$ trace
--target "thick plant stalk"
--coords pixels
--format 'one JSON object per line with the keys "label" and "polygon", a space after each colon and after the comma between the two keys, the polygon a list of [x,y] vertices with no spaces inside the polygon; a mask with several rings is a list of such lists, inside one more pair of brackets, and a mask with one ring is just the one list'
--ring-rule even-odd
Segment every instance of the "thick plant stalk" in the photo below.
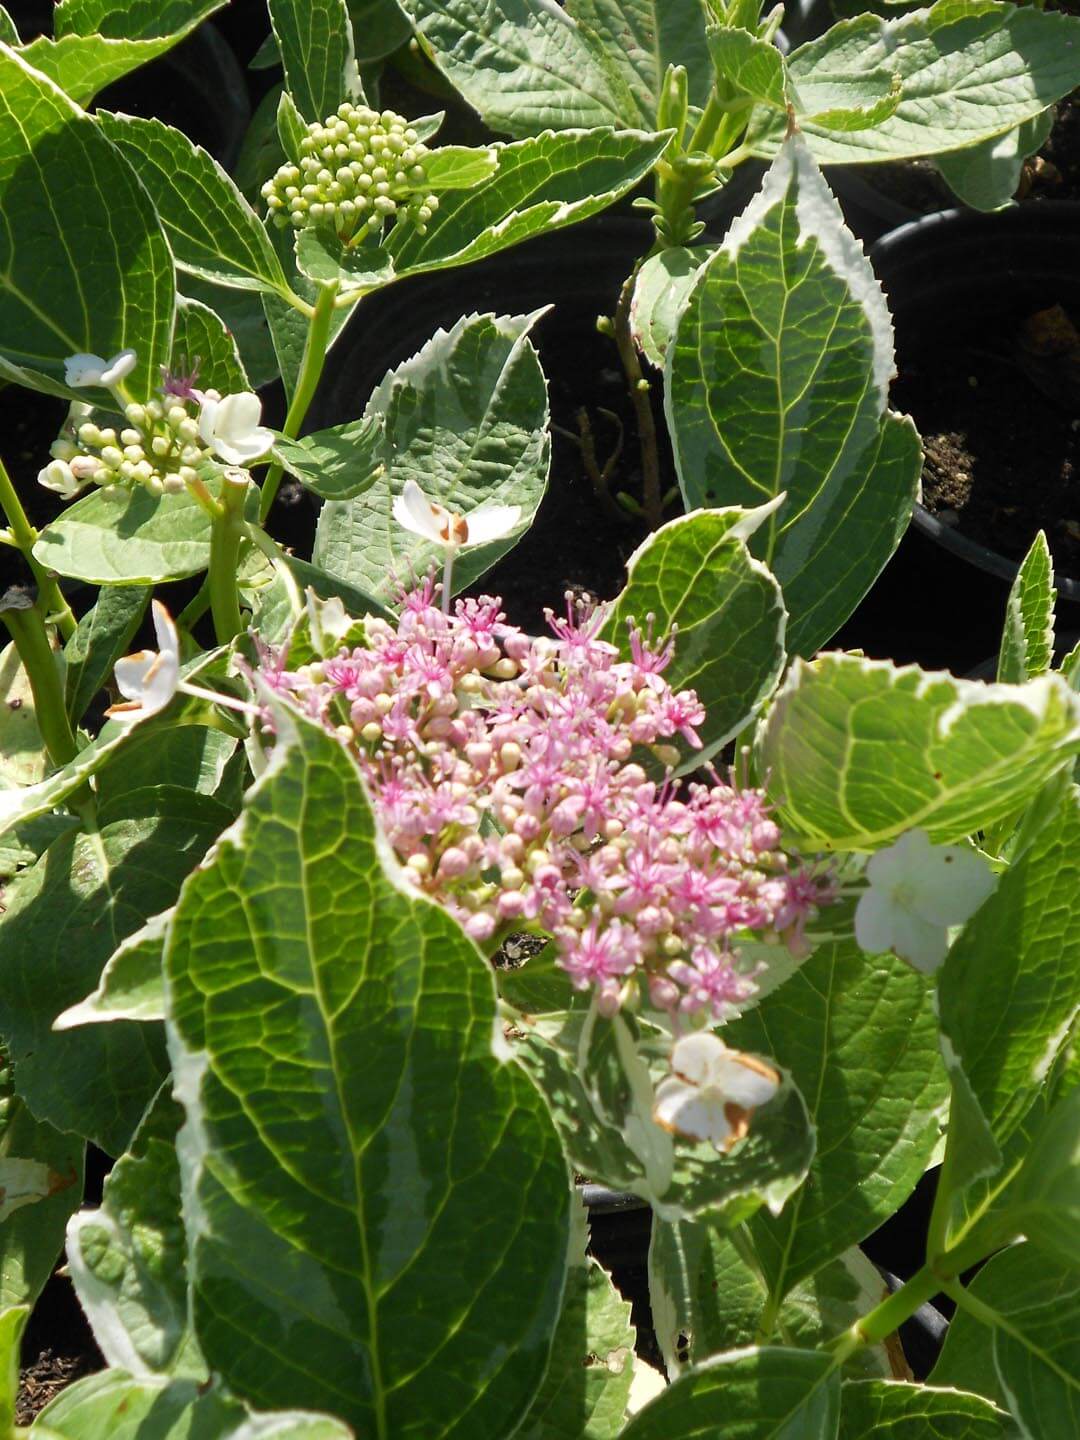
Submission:
{"label": "thick plant stalk", "polygon": [[45,613],[52,617],[66,640],[75,632],[77,622],[54,576],[37,561],[33,554],[33,547],[38,538],[38,532],[29,522],[7,470],[0,458],[0,507],[7,518],[11,542],[22,554],[33,574]]}
{"label": "thick plant stalk", "polygon": [[[330,331],[339,285],[334,280],[321,288],[311,317],[296,389],[281,431],[287,438],[296,438],[305,418],[323,369],[330,337]],[[283,471],[281,465],[275,461],[269,468],[263,482],[260,504],[260,521],[265,523],[280,485]]]}
{"label": "thick plant stalk", "polygon": [[630,311],[637,271],[636,267],[622,287],[614,320],[615,338],[636,416],[642,460],[643,478],[643,511],[650,530],[657,530],[663,524],[663,508],[658,441],[652,406],[650,383],[643,373],[630,327]]}

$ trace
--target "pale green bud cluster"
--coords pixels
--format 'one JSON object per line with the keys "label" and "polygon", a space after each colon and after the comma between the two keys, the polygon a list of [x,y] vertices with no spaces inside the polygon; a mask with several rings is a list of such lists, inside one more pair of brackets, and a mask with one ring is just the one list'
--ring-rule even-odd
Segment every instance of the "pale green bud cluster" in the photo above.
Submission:
{"label": "pale green bud cluster", "polygon": [[312,123],[300,143],[300,163],[283,165],[261,189],[272,218],[281,227],[325,226],[333,229],[342,240],[379,233],[387,220],[409,224],[422,234],[438,205],[437,196],[426,192],[426,158],[430,152],[404,118],[390,110],[380,112],[346,102],[323,123]]}
{"label": "pale green bud cluster", "polygon": [[144,404],[130,403],[125,407],[122,427],[111,424],[100,425],[93,419],[74,416],[66,430],[50,447],[51,455],[79,486],[91,482],[104,488],[142,486],[154,495],[179,493],[198,478],[197,467],[212,454],[200,441],[198,420],[182,398],[167,395]]}

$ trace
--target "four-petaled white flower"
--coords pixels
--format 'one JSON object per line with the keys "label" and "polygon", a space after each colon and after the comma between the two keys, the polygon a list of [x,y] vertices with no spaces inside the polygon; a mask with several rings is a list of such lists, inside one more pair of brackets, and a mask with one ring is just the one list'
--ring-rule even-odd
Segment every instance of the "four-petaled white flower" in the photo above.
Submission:
{"label": "four-petaled white flower", "polygon": [[118,660],[114,668],[115,682],[124,699],[104,712],[121,723],[135,723],[158,713],[180,692],[250,715],[258,713],[258,707],[241,700],[197,686],[180,678],[180,646],[177,628],[165,606],[155,599],[153,603],[153,620],[158,649],[140,651]]}
{"label": "four-petaled white flower", "polygon": [[855,936],[862,949],[870,954],[894,953],[925,973],[933,972],[942,964],[948,949],[948,927],[965,923],[994,890],[995,877],[984,860],[972,850],[962,846],[933,846],[924,830],[911,830],[891,846],[872,855],[865,870],[869,885],[858,901],[855,914]]}
{"label": "four-petaled white flower", "polygon": [[106,715],[127,722],[144,719],[160,711],[171,701],[179,686],[180,655],[177,629],[164,605],[155,599],[153,603],[153,622],[159,650],[143,650],[118,660],[114,668],[115,682],[125,700],[107,709]]}
{"label": "four-petaled white flower", "polygon": [[673,1074],[660,1082],[655,1093],[653,1117],[664,1129],[697,1141],[710,1141],[718,1151],[725,1152],[747,1135],[754,1110],[772,1099],[780,1085],[780,1075],[772,1067],[752,1056],[730,1049],[715,1035],[704,1030],[680,1038],[673,1048],[671,1060]]}
{"label": "four-petaled white flower", "polygon": [[247,467],[265,455],[273,443],[273,432],[259,423],[261,419],[261,402],[254,392],[240,392],[219,398],[209,393],[204,396],[199,417],[199,434],[202,441],[221,459],[231,465]]}
{"label": "four-petaled white flower", "polygon": [[94,354],[80,353],[68,357],[65,362],[65,383],[76,388],[95,386],[110,389],[132,372],[136,362],[136,350],[126,349],[108,359]]}
{"label": "four-petaled white flower", "polygon": [[517,525],[521,513],[519,505],[508,506],[484,502],[466,516],[450,511],[440,504],[429,500],[416,482],[410,479],[406,481],[402,494],[395,498],[392,509],[393,517],[403,528],[451,551],[487,543],[505,536]]}
{"label": "four-petaled white flower", "polygon": [[56,458],[38,472],[38,483],[66,499],[72,499],[80,493],[87,481],[77,478],[68,462]]}

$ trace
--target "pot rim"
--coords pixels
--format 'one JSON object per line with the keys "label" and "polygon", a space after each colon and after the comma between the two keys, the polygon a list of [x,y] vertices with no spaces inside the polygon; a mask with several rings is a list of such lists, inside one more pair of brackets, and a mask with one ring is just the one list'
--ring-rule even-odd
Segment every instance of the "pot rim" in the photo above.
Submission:
{"label": "pot rim", "polygon": [[[886,231],[868,249],[868,258],[876,274],[882,257],[904,256],[906,249],[932,243],[942,231],[948,236],[969,236],[982,244],[993,243],[994,234],[1014,236],[1032,227],[1043,228],[1047,220],[1059,220],[1076,229],[1080,240],[1080,200],[1048,200],[991,213],[956,207],[917,217]],[[945,525],[920,502],[916,502],[912,517],[913,526],[944,549],[984,571],[1012,583],[1021,564]],[[1080,578],[1054,572],[1055,589],[1062,598],[1080,602]],[[891,291],[890,309],[897,308]],[[915,277],[912,283],[917,288],[920,281]]]}

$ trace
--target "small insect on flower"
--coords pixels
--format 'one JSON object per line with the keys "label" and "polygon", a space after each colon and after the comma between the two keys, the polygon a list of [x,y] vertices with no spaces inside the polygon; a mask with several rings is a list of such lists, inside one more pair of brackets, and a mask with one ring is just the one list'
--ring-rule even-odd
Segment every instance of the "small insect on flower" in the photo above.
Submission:
{"label": "small insect on flower", "polygon": [[393,517],[401,527],[449,550],[474,546],[491,542],[510,533],[520,520],[520,507],[500,505],[485,502],[467,515],[453,512],[428,499],[417,483],[411,479],[406,482],[401,494],[395,498],[392,509]]}
{"label": "small insect on flower", "polygon": [[717,1150],[725,1153],[748,1134],[754,1111],[772,1099],[780,1087],[780,1075],[769,1065],[755,1057],[729,1049],[711,1032],[698,1032],[678,1039],[671,1054],[672,1075],[665,1078],[656,1089],[653,1117],[664,1129],[694,1140],[711,1142]]}
{"label": "small insect on flower", "polygon": [[108,389],[117,384],[133,370],[137,358],[135,349],[126,349],[107,359],[91,353],[78,353],[67,358],[65,362],[65,383],[76,388],[96,386]]}
{"label": "small insect on flower", "polygon": [[520,505],[509,506],[484,502],[466,515],[454,512],[429,499],[413,479],[405,481],[402,493],[395,497],[392,508],[393,519],[403,528],[443,548],[445,553],[443,584],[443,612],[449,613],[450,585],[454,557],[459,549],[486,544],[508,535],[518,523],[521,515]]}
{"label": "small insect on flower", "polygon": [[855,914],[855,936],[862,949],[871,954],[892,952],[924,973],[932,973],[943,963],[948,949],[948,927],[965,923],[991,894],[996,879],[984,860],[972,850],[962,846],[933,846],[924,830],[911,830],[889,847],[871,856],[866,868],[868,887],[858,901]]}

